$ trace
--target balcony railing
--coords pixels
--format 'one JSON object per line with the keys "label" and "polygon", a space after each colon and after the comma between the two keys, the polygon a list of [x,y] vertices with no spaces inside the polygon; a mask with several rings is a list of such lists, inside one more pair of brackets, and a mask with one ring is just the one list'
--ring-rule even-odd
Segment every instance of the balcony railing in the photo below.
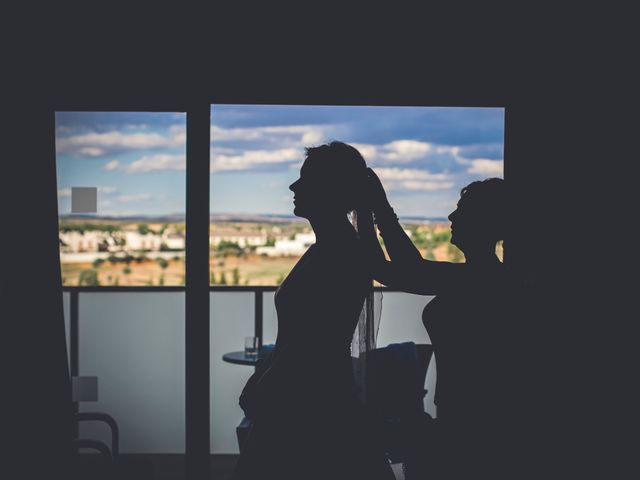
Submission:
{"label": "balcony railing", "polygon": [[[92,287],[65,286],[63,290],[69,350],[70,373],[74,376],[97,376],[99,381],[98,403],[81,403],[79,411],[101,410],[114,416],[120,425],[122,453],[184,453],[185,385],[185,286],[118,286]],[[240,391],[253,371],[251,367],[227,364],[222,361],[222,354],[243,349],[245,335],[258,336],[265,343],[274,343],[277,331],[277,320],[273,299],[276,286],[210,286],[211,454],[237,453],[235,428],[243,416],[237,402]],[[378,287],[383,293],[383,306],[378,346],[404,341],[430,343],[420,320],[420,314],[429,298]],[[81,426],[82,437],[108,441],[108,432],[100,430],[98,425]],[[435,378],[427,378],[427,386],[432,394]],[[428,410],[433,408],[431,393],[424,404]]]}

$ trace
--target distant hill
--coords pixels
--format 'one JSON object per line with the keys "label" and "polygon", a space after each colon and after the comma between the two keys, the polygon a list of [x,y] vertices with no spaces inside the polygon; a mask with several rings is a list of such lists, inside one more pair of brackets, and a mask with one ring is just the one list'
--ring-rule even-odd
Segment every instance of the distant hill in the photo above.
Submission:
{"label": "distant hill", "polygon": [[[108,222],[108,221],[140,223],[183,223],[185,220],[185,214],[171,214],[156,216],[152,215],[118,216],[80,215],[61,215],[62,219],[69,221],[96,222]],[[236,213],[218,213],[210,215],[210,223],[295,223],[299,222],[303,223],[307,220],[290,214],[258,214]],[[399,219],[404,222],[448,222],[447,218],[442,217],[408,216],[404,216]]]}
{"label": "distant hill", "polygon": [[116,216],[107,216],[88,214],[69,214],[67,215],[60,215],[60,218],[68,221],[91,222],[106,222],[110,221],[121,222],[168,223],[181,223],[185,221],[185,214],[153,215],[138,215]]}

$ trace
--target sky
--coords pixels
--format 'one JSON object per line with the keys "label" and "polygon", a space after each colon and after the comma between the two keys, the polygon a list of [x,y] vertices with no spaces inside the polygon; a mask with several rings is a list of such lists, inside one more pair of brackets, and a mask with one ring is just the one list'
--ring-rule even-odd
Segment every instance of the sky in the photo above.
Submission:
{"label": "sky", "polygon": [[[474,180],[503,175],[504,110],[500,108],[331,106],[213,105],[211,116],[211,178],[210,209],[215,213],[291,214],[293,193],[287,187],[297,179],[304,156],[304,148],[337,139],[357,147],[367,162],[378,174],[388,193],[388,197],[399,216],[445,217],[454,209],[462,187]],[[56,117],[56,142],[59,204],[60,215],[70,213],[70,188],[77,186],[98,186],[98,215],[160,215],[185,213],[185,163],[186,117],[184,113],[57,112]]]}

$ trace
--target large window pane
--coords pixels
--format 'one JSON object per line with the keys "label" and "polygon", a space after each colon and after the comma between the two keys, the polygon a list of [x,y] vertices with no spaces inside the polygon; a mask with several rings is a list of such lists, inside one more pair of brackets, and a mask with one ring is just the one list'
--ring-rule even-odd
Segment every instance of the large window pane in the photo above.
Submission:
{"label": "large window pane", "polygon": [[211,121],[211,232],[211,284],[278,285],[309,245],[315,241],[308,222],[292,215],[292,194],[287,187],[297,178],[304,156],[304,148],[339,139],[358,148],[369,165],[376,170],[403,225],[426,258],[457,262],[465,260],[463,254],[450,241],[448,214],[455,209],[460,189],[472,181],[494,176],[503,177],[503,152],[504,110],[500,108],[367,107],[354,106],[213,105]]}

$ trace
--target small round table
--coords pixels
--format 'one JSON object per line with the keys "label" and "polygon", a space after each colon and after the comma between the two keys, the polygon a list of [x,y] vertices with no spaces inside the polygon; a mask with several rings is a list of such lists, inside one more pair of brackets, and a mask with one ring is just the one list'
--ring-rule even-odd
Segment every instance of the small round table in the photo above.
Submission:
{"label": "small round table", "polygon": [[223,361],[233,364],[252,366],[256,366],[257,363],[264,358],[264,355],[256,355],[250,356],[246,355],[244,351],[233,351],[235,352],[230,352],[223,355]]}

